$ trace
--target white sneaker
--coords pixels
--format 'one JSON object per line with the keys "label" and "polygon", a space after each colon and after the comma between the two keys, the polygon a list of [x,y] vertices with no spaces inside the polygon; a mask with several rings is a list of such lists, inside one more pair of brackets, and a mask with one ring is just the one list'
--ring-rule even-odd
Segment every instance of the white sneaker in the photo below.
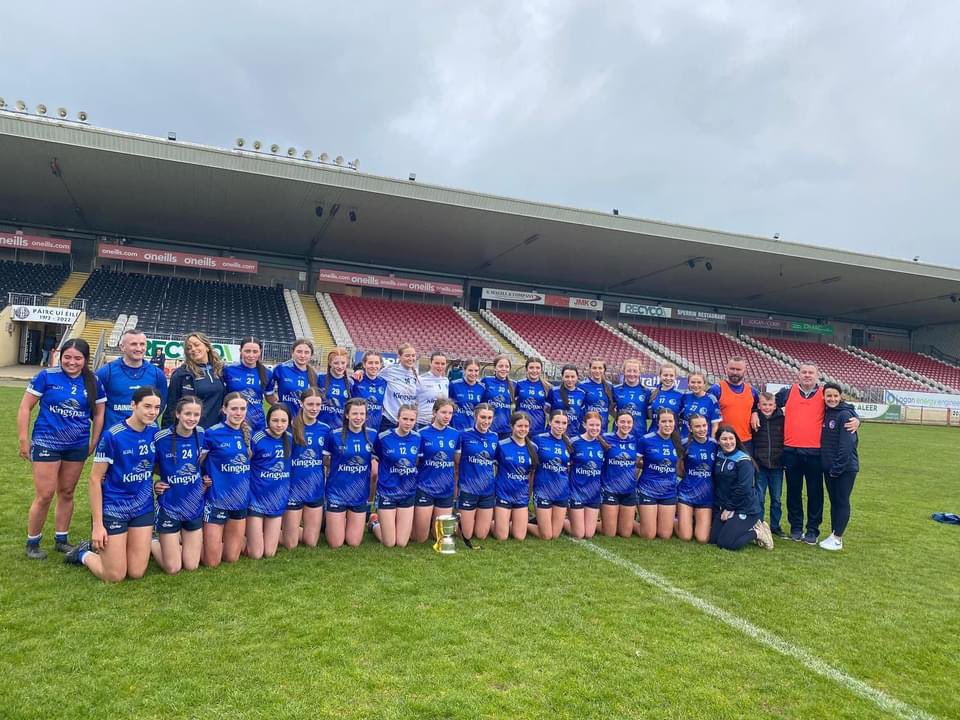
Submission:
{"label": "white sneaker", "polygon": [[823,549],[833,551],[837,551],[842,550],[843,546],[842,538],[836,536],[832,534],[818,544]]}
{"label": "white sneaker", "polygon": [[758,521],[753,528],[757,536],[755,543],[766,550],[772,550],[774,546],[771,530],[766,522]]}

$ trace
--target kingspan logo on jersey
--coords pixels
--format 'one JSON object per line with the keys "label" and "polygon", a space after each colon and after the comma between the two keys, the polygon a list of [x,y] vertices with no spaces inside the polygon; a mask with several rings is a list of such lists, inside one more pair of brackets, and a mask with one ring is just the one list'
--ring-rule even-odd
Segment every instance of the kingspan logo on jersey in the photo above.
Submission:
{"label": "kingspan logo on jersey", "polygon": [[221,472],[230,473],[244,473],[250,470],[249,460],[245,454],[241,453],[237,453],[231,460],[225,463],[221,463],[220,468]]}
{"label": "kingspan logo on jersey", "polygon": [[343,472],[354,474],[362,474],[368,471],[369,467],[366,461],[361,456],[354,456],[340,465],[339,470]]}
{"label": "kingspan logo on jersey", "polygon": [[200,475],[198,466],[188,461],[182,465],[175,474],[171,476],[166,480],[167,484],[174,485],[185,485],[194,483],[199,479]]}
{"label": "kingspan logo on jersey", "polygon": [[153,462],[146,459],[139,461],[132,471],[123,474],[122,478],[122,482],[127,483],[131,483],[147,481],[151,479],[153,472]]}
{"label": "kingspan logo on jersey", "polygon": [[300,455],[292,460],[293,467],[312,468],[322,464],[322,459],[313,448],[306,448]]}
{"label": "kingspan logo on jersey", "polygon": [[424,465],[430,467],[438,469],[445,469],[453,466],[453,461],[445,451],[440,451],[430,458],[424,461]]}
{"label": "kingspan logo on jersey", "polygon": [[601,475],[601,469],[599,464],[595,460],[590,460],[582,465],[578,465],[575,469],[575,473],[588,477],[595,477]]}
{"label": "kingspan logo on jersey", "polygon": [[406,458],[400,458],[394,466],[393,471],[396,475],[403,477],[414,475],[417,471],[416,465],[412,463],[410,459]]}
{"label": "kingspan logo on jersey", "polygon": [[48,411],[59,416],[67,418],[81,418],[86,417],[87,411],[75,398],[68,398],[60,403],[48,405]]}
{"label": "kingspan logo on jersey", "polygon": [[[479,465],[483,467],[488,467],[494,463],[494,460],[488,451],[484,450],[474,455],[468,456],[468,462]],[[486,441],[483,446],[486,446]]]}
{"label": "kingspan logo on jersey", "polygon": [[286,469],[283,461],[278,461],[270,467],[270,468],[259,473],[260,477],[264,479],[277,480],[283,480],[289,477],[289,473]]}
{"label": "kingspan logo on jersey", "polygon": [[555,457],[551,457],[550,459],[543,463],[544,470],[555,473],[565,473],[568,469],[566,463],[562,462],[561,458]]}
{"label": "kingspan logo on jersey", "polygon": [[651,471],[662,474],[669,474],[674,472],[675,470],[674,466],[670,463],[663,462],[659,463],[652,463],[648,466]]}
{"label": "kingspan logo on jersey", "polygon": [[625,452],[622,452],[612,457],[608,458],[608,462],[612,465],[624,468],[633,467],[636,463],[636,459]]}

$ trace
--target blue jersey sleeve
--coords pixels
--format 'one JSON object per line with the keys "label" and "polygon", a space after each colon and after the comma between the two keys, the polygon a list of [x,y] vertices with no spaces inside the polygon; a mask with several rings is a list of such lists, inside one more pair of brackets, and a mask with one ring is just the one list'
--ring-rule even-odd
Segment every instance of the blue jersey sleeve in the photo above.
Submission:
{"label": "blue jersey sleeve", "polygon": [[47,389],[47,374],[46,370],[42,370],[34,376],[28,384],[27,388],[27,392],[37,397],[41,397]]}
{"label": "blue jersey sleeve", "polygon": [[103,432],[99,440],[94,455],[94,463],[102,463],[113,464],[115,452],[114,434],[111,432]]}
{"label": "blue jersey sleeve", "polygon": [[708,388],[707,393],[713,396],[719,401],[721,394],[721,388],[719,384],[713,384]]}

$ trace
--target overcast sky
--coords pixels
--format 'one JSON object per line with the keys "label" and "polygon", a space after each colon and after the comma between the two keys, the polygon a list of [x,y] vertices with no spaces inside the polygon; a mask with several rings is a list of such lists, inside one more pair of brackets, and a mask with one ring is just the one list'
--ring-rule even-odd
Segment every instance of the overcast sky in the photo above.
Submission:
{"label": "overcast sky", "polygon": [[164,136],[174,129],[180,139],[232,148],[236,136],[358,159],[364,171],[456,187],[629,215],[809,243],[960,266],[960,237],[951,208],[960,205],[960,42],[960,4],[945,2],[554,1],[456,2],[168,2],[6,3],[0,97],[86,110],[99,126]]}

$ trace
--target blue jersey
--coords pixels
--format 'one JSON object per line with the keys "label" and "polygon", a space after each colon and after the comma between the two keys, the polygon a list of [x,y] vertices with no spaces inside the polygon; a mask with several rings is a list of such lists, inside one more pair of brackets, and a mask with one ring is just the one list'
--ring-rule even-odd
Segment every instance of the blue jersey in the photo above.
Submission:
{"label": "blue jersey", "polygon": [[264,396],[273,393],[273,379],[268,370],[266,374],[266,386],[262,383],[258,367],[248,367],[239,362],[225,365],[223,369],[223,380],[226,393],[239,392],[247,400],[248,406],[246,418],[248,424],[254,432],[264,430],[266,426],[265,414],[263,406]]}
{"label": "blue jersey", "polygon": [[342,427],[344,407],[350,396],[350,378],[346,375],[340,378],[327,374],[322,374],[318,381],[318,387],[324,394],[322,406],[318,419],[330,426],[334,431]]}
{"label": "blue jersey", "polygon": [[476,405],[482,402],[486,387],[479,381],[471,385],[462,378],[450,382],[449,397],[454,401],[456,408],[451,424],[456,430],[464,431],[474,426],[474,409]]}
{"label": "blue jersey", "polygon": [[578,503],[595,505],[601,503],[601,477],[606,452],[598,439],[589,441],[582,437],[578,437],[573,440],[573,452],[571,460],[571,500]]}
{"label": "blue jersey", "polygon": [[278,395],[278,399],[289,407],[293,416],[299,414],[301,407],[300,395],[309,385],[309,379],[310,373],[306,369],[300,370],[292,360],[288,360],[274,367],[271,384]]}
{"label": "blue jersey", "polygon": [[678,480],[677,475],[677,466],[678,458],[676,449],[671,438],[664,439],[657,432],[649,432],[640,439],[638,449],[643,458],[643,468],[639,480],[638,487],[639,491],[650,498],[658,499],[668,499],[677,495]]}
{"label": "blue jersey", "polygon": [[173,519],[183,521],[195,520],[202,516],[204,503],[204,490],[200,468],[200,455],[204,446],[204,430],[198,426],[188,437],[177,435],[174,428],[165,428],[157,433],[154,440],[156,447],[156,457],[159,479],[168,485],[168,489],[158,496],[158,505]]}
{"label": "blue jersey", "polygon": [[[252,447],[249,511],[269,517],[279,516],[285,511],[290,494],[291,458],[286,452],[284,438],[276,438],[264,431],[259,431],[253,435],[251,443]],[[289,446],[292,440],[287,433],[286,441]]]}
{"label": "blue jersey", "polygon": [[522,411],[530,417],[531,425],[529,433],[533,436],[546,431],[546,408],[549,398],[548,390],[549,386],[540,381],[532,381],[528,379],[522,379],[515,384],[515,407],[517,411]]}
{"label": "blue jersey", "polygon": [[247,509],[250,489],[250,461],[247,444],[242,429],[236,429],[224,423],[217,423],[206,430],[204,437],[204,448],[207,452],[203,465],[203,473],[211,478],[212,483],[207,492],[206,504],[218,509],[238,511]]}
{"label": "blue jersey", "polygon": [[[577,387],[572,390],[565,390],[561,387],[554,387],[551,392],[549,402],[552,410],[560,409],[564,411],[568,418],[567,436],[572,437],[581,433],[583,416],[585,411],[586,395],[582,388]],[[568,397],[565,402],[563,397],[564,391]]]}
{"label": "blue jersey", "polygon": [[[40,371],[28,384],[27,393],[39,398],[39,413],[32,432],[32,443],[51,450],[68,450],[88,447],[90,442],[91,418],[85,383],[82,374],[72,378],[60,368],[49,368]],[[97,403],[107,402],[102,384],[97,380]]]}
{"label": "blue jersey", "polygon": [[678,491],[679,501],[685,504],[693,506],[713,506],[713,476],[714,466],[718,450],[718,445],[716,441],[708,437],[705,442],[701,443],[690,437],[685,446],[684,467],[685,475],[680,481]]}
{"label": "blue jersey", "polygon": [[617,412],[624,410],[630,412],[634,420],[633,433],[638,439],[646,432],[649,397],[649,391],[640,384],[633,386],[625,384],[616,385],[613,390]]}
{"label": "blue jersey", "polygon": [[330,456],[330,471],[327,482],[326,495],[328,503],[349,506],[358,506],[368,504],[371,481],[371,464],[376,436],[373,432],[365,429],[361,432],[345,431],[341,430],[329,432],[324,453]]}
{"label": "blue jersey", "polygon": [[436,429],[432,424],[418,431],[421,438],[419,469],[416,488],[434,497],[445,497],[454,494],[454,465],[455,455],[460,449],[460,432],[449,426],[441,430]]}
{"label": "blue jersey", "polygon": [[537,435],[533,441],[537,448],[539,462],[534,474],[534,495],[537,500],[553,502],[565,502],[569,500],[570,492],[570,471],[571,453],[566,438],[556,438],[549,431]]}
{"label": "blue jersey", "polygon": [[461,448],[458,468],[459,472],[459,492],[482,496],[489,496],[494,494],[495,488],[495,467],[497,446],[499,441],[497,434],[491,431],[481,433],[475,427],[464,431],[461,436]]}
{"label": "blue jersey", "polygon": [[656,395],[649,402],[649,406],[651,413],[651,420],[648,428],[648,432],[653,432],[657,430],[657,421],[656,414],[661,408],[666,408],[672,411],[679,421],[682,409],[684,393],[675,387],[668,390],[655,389]]}
{"label": "blue jersey", "polygon": [[123,520],[129,520],[153,511],[153,486],[152,481],[156,456],[155,436],[158,428],[150,426],[138,432],[124,422],[113,426],[101,436],[94,458],[94,463],[108,463],[108,467],[102,483],[102,515]]}
{"label": "blue jersey", "polygon": [[508,379],[500,379],[495,376],[489,376],[481,379],[485,389],[483,400],[491,405],[494,411],[494,418],[490,430],[499,434],[511,432],[510,417],[512,413],[513,401],[511,390],[512,382]]}
{"label": "blue jersey", "polygon": [[525,505],[529,503],[529,474],[533,468],[533,460],[525,444],[520,445],[515,442],[512,437],[507,437],[498,443],[496,455],[497,465],[497,471],[495,479],[495,494],[498,499],[514,505]]}
{"label": "blue jersey", "polygon": [[351,388],[351,397],[365,398],[367,405],[367,412],[365,424],[368,429],[378,432],[383,416],[383,406],[384,398],[387,388],[387,381],[380,377],[370,378],[364,373],[359,381],[352,381]]}
{"label": "blue jersey", "polygon": [[136,368],[127,366],[122,357],[100,367],[96,374],[104,389],[107,400],[104,419],[104,427],[110,427],[127,419],[132,413],[132,398],[135,391],[141,387],[153,386],[160,394],[162,405],[166,405],[168,382],[162,370],[146,361]]}
{"label": "blue jersey", "polygon": [[589,411],[595,411],[599,413],[601,417],[601,429],[604,433],[609,428],[609,419],[610,413],[613,409],[611,406],[607,391],[609,384],[605,382],[597,382],[590,379],[580,382],[579,387],[585,392],[585,403],[584,412]]}
{"label": "blue jersey", "polygon": [[326,439],[331,430],[326,424],[315,420],[312,424],[303,424],[304,444],[293,443],[291,457],[291,484],[289,502],[295,506],[308,503],[317,503],[323,500],[325,488],[325,477],[323,457]]}
{"label": "blue jersey", "polygon": [[686,393],[683,397],[681,412],[681,425],[680,430],[683,440],[689,435],[689,420],[696,415],[706,417],[708,424],[708,433],[712,423],[722,420],[718,399],[707,392],[702,397],[697,397],[692,393]]}
{"label": "blue jersey", "polygon": [[623,494],[636,492],[637,486],[638,439],[631,433],[625,440],[616,432],[603,435],[610,448],[606,452],[604,465],[602,470],[601,483],[603,491],[611,493]]}
{"label": "blue jersey", "polygon": [[378,469],[377,494],[378,499],[395,502],[412,496],[416,493],[417,479],[417,465],[420,452],[421,439],[418,433],[412,431],[401,437],[394,428],[379,434],[375,444],[375,451],[379,462]]}

